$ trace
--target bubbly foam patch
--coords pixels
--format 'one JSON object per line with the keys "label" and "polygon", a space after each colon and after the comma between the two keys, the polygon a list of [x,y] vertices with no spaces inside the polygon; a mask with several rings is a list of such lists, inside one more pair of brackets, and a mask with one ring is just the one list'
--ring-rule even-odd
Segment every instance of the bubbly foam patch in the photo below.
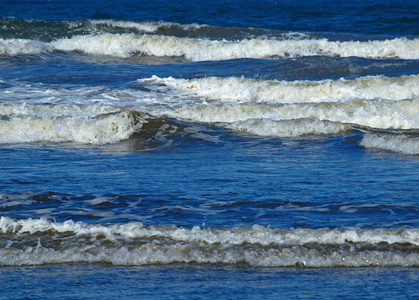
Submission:
{"label": "bubbly foam patch", "polygon": [[344,229],[273,229],[259,226],[224,229],[195,227],[191,228],[183,228],[165,225],[147,227],[140,223],[131,223],[116,225],[90,225],[85,223],[69,221],[58,223],[42,219],[13,220],[2,216],[0,222],[0,260],[0,265],[32,265],[64,263],[111,263],[117,265],[140,265],[185,263],[245,264],[268,267],[372,267],[389,266],[419,266],[419,255],[416,250],[419,245],[419,229],[378,229],[366,230]]}

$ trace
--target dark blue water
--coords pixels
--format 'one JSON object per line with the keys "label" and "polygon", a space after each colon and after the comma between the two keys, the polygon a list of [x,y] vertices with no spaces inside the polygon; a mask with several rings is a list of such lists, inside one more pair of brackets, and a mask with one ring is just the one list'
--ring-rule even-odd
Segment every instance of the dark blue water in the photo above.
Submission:
{"label": "dark blue water", "polygon": [[301,32],[375,34],[393,36],[401,36],[418,35],[419,31],[418,27],[419,17],[415,9],[418,5],[416,1],[401,1],[397,0],[379,1],[334,1],[322,0],[313,2],[309,0],[299,1],[254,1],[250,0],[242,1],[229,1],[223,0],[209,1],[167,1],[163,0],[155,1],[126,1],[122,3],[111,1],[89,1],[89,3],[61,1],[8,1],[2,7],[2,16],[20,19],[49,20],[104,19],[146,21],[165,21],[186,24],[195,23],[215,26],[245,28],[249,27]]}
{"label": "dark blue water", "polygon": [[207,2],[179,1],[106,1],[73,2],[61,1],[0,1],[0,299],[77,298],[144,298],[325,298],[418,298],[419,258],[419,3],[415,1],[215,1]]}

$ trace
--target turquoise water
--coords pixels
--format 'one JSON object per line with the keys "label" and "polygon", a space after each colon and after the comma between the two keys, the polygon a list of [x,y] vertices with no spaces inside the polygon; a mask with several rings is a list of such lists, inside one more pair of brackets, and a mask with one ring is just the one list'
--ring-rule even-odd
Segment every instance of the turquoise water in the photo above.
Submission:
{"label": "turquoise water", "polygon": [[2,1],[0,15],[0,265],[1,299],[70,298],[215,298],[416,298],[418,281],[419,209],[418,203],[419,170],[419,18],[417,1],[374,1],[352,2],[330,1],[214,1],[210,2],[170,1],[97,1],[70,3],[62,1]]}

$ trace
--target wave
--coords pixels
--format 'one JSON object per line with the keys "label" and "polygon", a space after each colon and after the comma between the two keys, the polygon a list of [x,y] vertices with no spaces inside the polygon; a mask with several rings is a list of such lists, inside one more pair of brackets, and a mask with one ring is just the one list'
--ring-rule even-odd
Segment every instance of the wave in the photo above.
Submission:
{"label": "wave", "polygon": [[161,78],[155,76],[148,78],[138,80],[139,82],[148,84],[150,88],[158,89],[163,85],[190,95],[226,102],[278,103],[303,103],[336,102],[357,99],[371,99],[392,100],[390,101],[409,99],[415,99],[419,97],[419,75],[404,76],[396,77],[387,77],[382,76],[370,76],[362,77],[352,80],[347,80],[343,78],[338,80],[304,81],[285,81],[269,80],[249,79],[242,77],[209,77],[193,79],[177,79],[173,77]]}
{"label": "wave", "polygon": [[288,32],[269,29],[255,28],[220,27],[194,23],[189,24],[185,24],[163,21],[132,21],[108,19],[89,19],[57,21],[37,20],[32,20],[8,18],[0,18],[0,35],[7,38],[25,37],[29,38],[37,37],[43,40],[48,41],[64,38],[70,38],[77,35],[119,34],[129,33],[136,34],[155,34],[181,37],[200,38],[205,37],[211,40],[235,40],[255,38],[298,39],[307,38],[308,34],[297,32]]}
{"label": "wave", "polygon": [[382,150],[386,150],[411,155],[419,155],[419,129],[414,135],[398,134],[381,133],[373,132],[368,132],[363,138],[360,144],[367,148]]}
{"label": "wave", "polygon": [[226,124],[225,127],[238,131],[246,132],[252,135],[274,137],[295,137],[307,135],[323,135],[338,134],[342,132],[349,131],[353,128],[350,125],[337,122],[326,121],[315,118],[308,118],[306,119],[303,118],[299,119],[283,120],[261,119],[251,119],[244,121],[237,121],[231,124]]}
{"label": "wave", "polygon": [[183,228],[167,225],[145,226],[141,223],[130,223],[115,225],[93,225],[80,222],[67,221],[60,223],[50,221],[44,218],[36,219],[13,220],[7,217],[0,217],[0,265],[9,266],[35,265],[69,263],[110,263],[114,265],[148,265],[178,263],[219,264],[244,264],[263,267],[307,267],[314,268],[337,267],[360,267],[419,266],[419,229],[374,229],[368,230],[339,228],[335,229],[274,229],[255,225],[251,227],[238,227],[229,229],[217,228]]}
{"label": "wave", "polygon": [[[154,95],[156,101],[162,100],[162,104],[148,105],[149,99],[144,99],[146,104],[140,102],[129,106],[81,105],[72,104],[56,105],[0,104],[0,144],[9,144],[44,142],[60,143],[71,142],[100,145],[124,141],[139,133],[155,133],[155,140],[161,138],[161,129],[171,119],[197,124],[207,124],[259,136],[280,137],[295,137],[309,135],[337,134],[356,129],[372,132],[382,129],[395,129],[390,133],[398,138],[393,138],[392,147],[379,147],[384,141],[389,144],[388,138],[379,142],[366,142],[372,138],[365,137],[361,145],[370,148],[378,148],[392,150],[400,146],[399,151],[408,154],[419,154],[414,137],[405,135],[405,128],[415,130],[419,127],[419,120],[415,117],[419,112],[419,100],[403,100],[394,102],[375,100],[355,100],[344,102],[320,103],[263,104],[242,103],[228,104],[195,102],[190,99],[186,102],[174,92],[173,96],[177,102],[171,103],[165,99],[159,99],[158,94]],[[178,130],[184,130],[186,134],[196,136],[203,133],[186,132],[187,129],[177,124]],[[411,144],[409,150],[402,145]],[[152,120],[163,120],[156,123]]]}
{"label": "wave", "polygon": [[267,39],[246,39],[234,41],[169,36],[165,35],[158,35],[125,33],[119,34],[101,33],[103,34],[79,35],[68,38],[63,38],[50,42],[40,42],[28,39],[0,39],[0,55],[37,54],[42,52],[57,51],[63,51],[67,52],[78,51],[93,55],[104,55],[125,58],[141,55],[161,57],[182,57],[190,61],[226,60],[244,58],[251,58],[260,59],[282,57],[321,56],[358,57],[380,59],[394,58],[407,59],[419,59],[419,39],[398,38],[390,40],[378,41],[330,41],[326,39],[281,40]]}
{"label": "wave", "polygon": [[0,55],[4,55],[11,56],[29,54],[38,54],[53,51],[53,47],[50,45],[44,42],[25,39],[10,39],[6,40],[4,39],[0,39]]}
{"label": "wave", "polygon": [[[188,32],[194,30],[198,30],[202,28],[206,28],[210,26],[204,25],[196,24],[181,24],[172,22],[156,21],[136,22],[132,21],[112,20],[104,20],[88,20],[86,21],[88,25],[83,25],[89,27],[93,27],[97,31],[102,28],[102,32],[103,30],[109,31],[109,28],[126,29],[134,29],[139,32],[148,33],[154,33],[160,30],[178,30]],[[104,25],[105,27],[99,27]]]}
{"label": "wave", "polygon": [[206,31],[212,28],[206,25],[192,24],[182,24],[170,22],[158,21],[151,21],[141,22],[106,19],[91,19],[69,20],[56,21],[40,20],[33,20],[9,18],[0,18],[0,35],[7,38],[25,37],[30,38],[36,37],[42,40],[46,41],[79,35],[99,34],[108,33],[116,34],[121,33],[132,33],[136,34],[153,33],[168,33],[185,35],[187,33],[192,34],[196,31],[199,35],[202,30]]}
{"label": "wave", "polygon": [[[139,80],[140,84],[145,84],[151,90],[167,94],[173,92],[176,97],[196,99],[196,103],[168,109],[154,110],[153,115],[163,115],[190,122],[201,122],[260,136],[282,137],[294,137],[308,135],[337,134],[355,129],[369,132],[360,143],[363,147],[394,151],[412,155],[419,154],[417,134],[419,130],[419,96],[418,75],[398,77],[372,76],[363,77],[352,80],[294,81],[270,81],[240,78],[236,77],[224,78],[215,77],[196,79],[182,79],[153,77]],[[411,130],[411,135],[405,135],[406,130]],[[373,132],[383,133],[378,136]]]}
{"label": "wave", "polygon": [[[412,155],[419,154],[417,135],[419,128],[419,97],[418,75],[396,77],[370,76],[349,80],[344,79],[315,81],[284,81],[249,79],[238,77],[212,77],[196,79],[183,79],[151,77],[138,80],[128,87],[113,90],[100,87],[78,87],[58,88],[54,86],[5,82],[8,87],[0,97],[6,103],[0,104],[0,143],[61,142],[74,142],[90,144],[101,144],[116,143],[129,139],[134,135],[154,132],[156,141],[161,134],[160,128],[170,120],[175,120],[177,129],[184,131],[180,123],[201,124],[223,128],[253,135],[284,138],[311,135],[334,135],[344,133],[354,129],[371,133],[364,136],[360,145],[365,147],[399,152]],[[30,99],[32,105],[21,103]],[[162,122],[151,122],[151,120],[162,120]]]}
{"label": "wave", "polygon": [[353,80],[296,81],[292,82],[258,80],[232,77],[228,78],[179,79],[154,77],[139,80],[140,84],[145,84],[148,88],[156,92],[160,91],[166,95],[172,92],[175,97],[196,99],[196,103],[168,109],[163,107],[160,112],[156,109],[153,114],[163,114],[174,118],[191,121],[223,125],[232,128],[245,128],[249,132],[260,132],[266,135],[277,132],[274,136],[283,136],[280,129],[283,128],[282,132],[304,132],[303,127],[307,128],[306,134],[315,132],[324,133],[325,128],[329,128],[331,133],[342,130],[348,130],[348,125],[387,129],[419,129],[419,122],[417,116],[419,112],[419,91],[417,83],[419,77],[414,75],[391,78],[382,76],[373,76],[363,77]]}
{"label": "wave", "polygon": [[66,106],[57,106],[51,107],[23,105],[2,105],[0,108],[0,144],[26,143],[37,142],[51,142],[55,143],[74,142],[99,145],[101,144],[116,143],[129,138],[132,134],[140,129],[147,121],[141,114],[131,111],[117,111],[113,108],[96,106],[84,108],[77,106],[68,107]]}

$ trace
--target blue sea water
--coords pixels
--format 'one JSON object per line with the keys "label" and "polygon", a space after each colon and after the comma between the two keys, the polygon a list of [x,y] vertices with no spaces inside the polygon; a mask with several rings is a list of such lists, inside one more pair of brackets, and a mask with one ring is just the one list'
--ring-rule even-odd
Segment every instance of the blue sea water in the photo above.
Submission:
{"label": "blue sea water", "polygon": [[59,299],[251,298],[276,299],[307,298],[416,299],[419,295],[419,9],[418,1],[286,1],[106,1],[0,1],[0,299]]}

